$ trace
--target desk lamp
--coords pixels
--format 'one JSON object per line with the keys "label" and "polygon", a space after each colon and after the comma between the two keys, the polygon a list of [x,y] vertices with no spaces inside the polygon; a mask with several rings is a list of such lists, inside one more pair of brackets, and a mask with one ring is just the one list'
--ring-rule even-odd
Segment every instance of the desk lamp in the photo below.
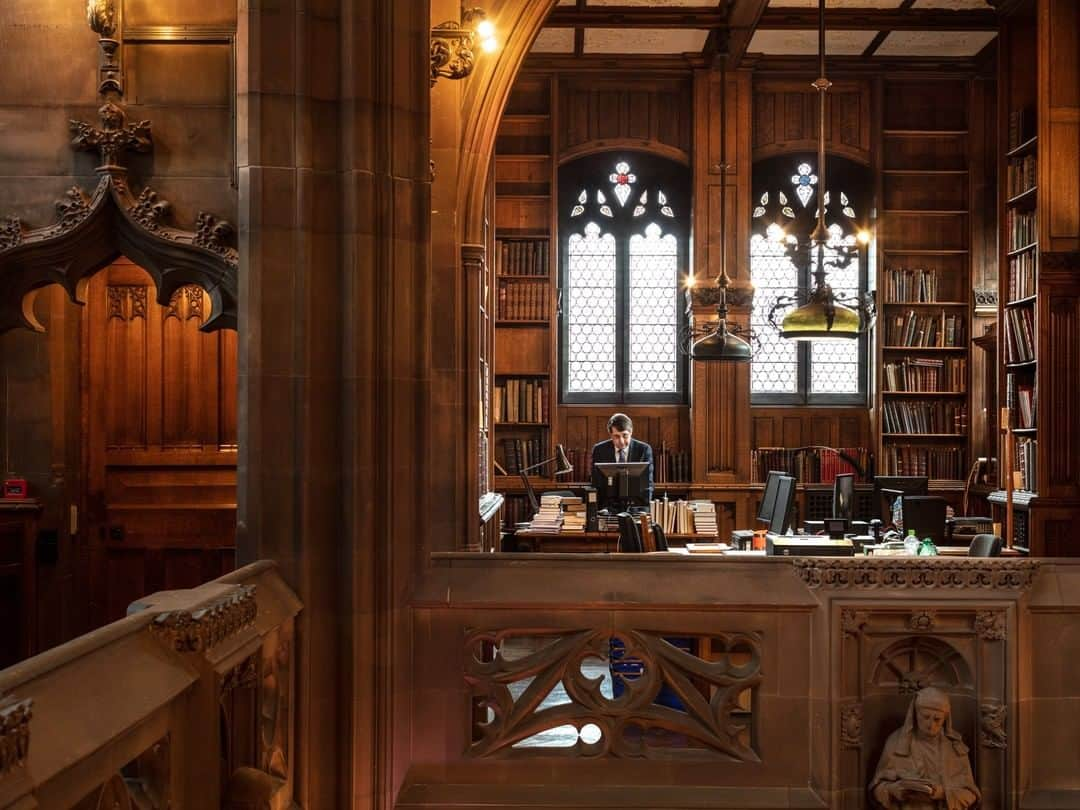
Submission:
{"label": "desk lamp", "polygon": [[533,514],[539,510],[539,504],[535,492],[528,478],[528,473],[546,466],[552,462],[556,462],[555,478],[573,472],[573,467],[566,456],[563,445],[556,443],[555,454],[551,457],[542,461],[519,470],[525,489]]}

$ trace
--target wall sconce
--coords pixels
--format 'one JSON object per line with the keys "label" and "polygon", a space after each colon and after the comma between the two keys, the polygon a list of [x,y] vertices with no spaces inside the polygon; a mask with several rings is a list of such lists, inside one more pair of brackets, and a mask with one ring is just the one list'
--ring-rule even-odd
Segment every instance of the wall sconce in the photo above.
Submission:
{"label": "wall sconce", "polygon": [[487,53],[494,52],[498,47],[494,26],[486,17],[486,12],[481,8],[462,9],[461,22],[446,21],[431,29],[430,57],[431,65],[430,83],[433,87],[439,77],[462,79],[471,74],[475,61],[475,49],[478,41],[481,49]]}

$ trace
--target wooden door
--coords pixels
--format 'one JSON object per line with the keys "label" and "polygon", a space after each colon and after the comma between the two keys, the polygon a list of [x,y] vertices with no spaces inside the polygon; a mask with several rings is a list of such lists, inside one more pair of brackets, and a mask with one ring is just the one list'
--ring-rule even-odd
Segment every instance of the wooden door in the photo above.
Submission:
{"label": "wooden door", "polygon": [[167,307],[157,304],[154,282],[145,271],[123,258],[90,279],[84,318],[83,375],[85,425],[86,490],[84,502],[84,534],[90,545],[91,618],[97,625],[123,617],[129,602],[157,590],[190,588],[233,569],[235,563],[237,399],[236,333],[229,330],[206,335],[197,330],[209,315],[210,298],[196,285],[179,289]]}

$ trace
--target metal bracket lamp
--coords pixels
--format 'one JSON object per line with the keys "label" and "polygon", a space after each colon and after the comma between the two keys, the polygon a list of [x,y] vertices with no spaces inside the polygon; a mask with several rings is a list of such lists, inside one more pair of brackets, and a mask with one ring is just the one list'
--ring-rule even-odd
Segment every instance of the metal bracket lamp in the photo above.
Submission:
{"label": "metal bracket lamp", "polygon": [[470,75],[474,67],[477,42],[482,52],[491,53],[498,48],[494,27],[482,8],[462,8],[460,22],[450,20],[433,27],[430,33],[430,82],[433,87],[438,78],[463,79]]}
{"label": "metal bracket lamp", "polygon": [[[796,266],[816,260],[812,289],[799,291],[795,296],[779,296],[767,316],[775,328],[777,313],[784,312],[779,331],[784,338],[804,341],[856,339],[873,325],[874,305],[872,293],[865,296],[843,297],[836,295],[826,280],[825,248],[831,235],[825,221],[827,201],[825,139],[826,104],[825,96],[832,84],[825,75],[825,0],[818,0],[819,22],[819,77],[812,85],[818,92],[819,99],[817,167],[818,183],[817,221],[808,248],[789,236],[785,241],[786,250]],[[845,267],[859,255],[859,245],[837,245],[834,251],[835,257],[831,263],[834,269]],[[858,241],[866,241],[868,234],[861,233]]]}
{"label": "metal bracket lamp", "polygon": [[573,467],[566,456],[563,445],[557,444],[555,448],[555,454],[551,457],[518,470],[531,508],[534,514],[539,509],[539,505],[534,488],[528,478],[528,473],[544,467],[554,461],[556,465],[554,477],[565,475],[573,471]]}

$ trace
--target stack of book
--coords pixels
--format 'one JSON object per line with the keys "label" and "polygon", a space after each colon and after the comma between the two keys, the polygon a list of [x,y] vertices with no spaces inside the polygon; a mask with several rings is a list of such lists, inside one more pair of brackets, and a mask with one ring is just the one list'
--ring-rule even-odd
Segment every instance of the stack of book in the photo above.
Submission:
{"label": "stack of book", "polygon": [[533,517],[530,526],[530,531],[538,533],[551,534],[559,534],[563,524],[563,513],[561,507],[562,496],[555,494],[545,494],[541,496],[539,509]]}
{"label": "stack of book", "polygon": [[889,392],[961,392],[966,388],[967,358],[932,358],[914,357],[895,362],[884,363],[884,378],[885,390]]}
{"label": "stack of book", "polygon": [[910,310],[905,314],[897,314],[886,322],[886,342],[888,346],[899,347],[959,347],[964,345],[964,320],[961,314],[947,314],[943,311],[939,313],[919,314],[914,310]]}
{"label": "stack of book", "polygon": [[694,532],[700,535],[718,535],[718,530],[716,520],[715,504],[708,500],[692,500],[689,505],[693,520]]}
{"label": "stack of book", "polygon": [[884,403],[884,427],[886,433],[919,434],[961,434],[966,432],[967,424],[967,411],[966,404],[914,401],[892,401]]}
{"label": "stack of book", "polygon": [[548,275],[549,258],[548,253],[548,240],[513,240],[499,239],[497,254],[497,274],[501,276],[542,275]]}
{"label": "stack of book", "polygon": [[499,279],[497,316],[499,320],[512,320],[531,321],[546,320],[550,313],[550,289],[547,281],[532,281],[504,277]]}
{"label": "stack of book", "polygon": [[938,300],[938,276],[936,270],[895,268],[885,270],[884,282],[885,286],[884,292],[885,300],[892,302],[934,302]]}
{"label": "stack of book", "polygon": [[1012,422],[1011,427],[1027,429],[1036,427],[1036,401],[1035,388],[1033,384],[1019,381],[1016,374],[1006,374],[1006,403],[1010,413]]}
{"label": "stack of book", "polygon": [[546,379],[538,378],[511,378],[497,382],[493,390],[492,412],[495,423],[546,423],[549,418],[547,390],[548,384]]}
{"label": "stack of book", "polygon": [[586,521],[586,505],[580,496],[562,496],[561,505],[563,516],[562,533],[584,533]]}
{"label": "stack of book", "polygon": [[1034,336],[1034,317],[1031,307],[1023,306],[1005,310],[1005,357],[1006,363],[1016,363],[1029,362],[1035,360]]}
{"label": "stack of book", "polygon": [[1019,438],[1016,443],[1016,468],[1021,474],[1020,489],[1033,492],[1037,491],[1037,441],[1032,438]]}

